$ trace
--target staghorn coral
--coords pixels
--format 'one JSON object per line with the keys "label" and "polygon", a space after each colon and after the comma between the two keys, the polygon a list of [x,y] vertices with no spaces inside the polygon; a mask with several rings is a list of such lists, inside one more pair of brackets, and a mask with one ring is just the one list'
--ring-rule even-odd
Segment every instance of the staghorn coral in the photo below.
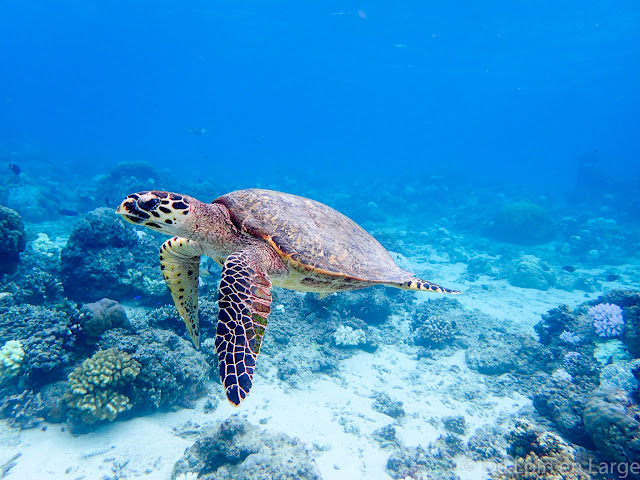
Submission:
{"label": "staghorn coral", "polygon": [[118,414],[132,407],[128,397],[122,393],[125,387],[129,385],[140,373],[140,364],[129,355],[114,348],[107,349],[99,351],[69,374],[70,389],[65,394],[64,398],[73,415],[82,423],[91,424],[101,421],[108,420],[113,421]]}

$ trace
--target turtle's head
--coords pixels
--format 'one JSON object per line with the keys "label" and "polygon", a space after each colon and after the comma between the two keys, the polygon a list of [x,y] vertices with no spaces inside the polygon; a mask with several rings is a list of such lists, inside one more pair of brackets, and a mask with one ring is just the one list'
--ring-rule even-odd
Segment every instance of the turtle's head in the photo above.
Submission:
{"label": "turtle's head", "polygon": [[132,194],[126,197],[117,208],[115,213],[123,216],[126,221],[136,225],[140,225],[165,234],[183,236],[191,230],[190,214],[201,202],[189,196],[160,191],[147,191]]}

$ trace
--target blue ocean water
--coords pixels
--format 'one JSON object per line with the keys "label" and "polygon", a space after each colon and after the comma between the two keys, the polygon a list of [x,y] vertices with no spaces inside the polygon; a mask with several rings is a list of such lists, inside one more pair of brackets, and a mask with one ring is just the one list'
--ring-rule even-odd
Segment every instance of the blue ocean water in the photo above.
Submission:
{"label": "blue ocean water", "polygon": [[[636,2],[337,2],[175,2],[4,1],[0,5],[0,414],[1,471],[9,478],[132,478],[215,478],[215,468],[230,470],[230,478],[254,478],[261,471],[270,478],[525,478],[507,467],[532,452],[600,479],[598,470],[579,465],[578,454],[624,479],[640,461],[637,432],[613,439],[608,432],[619,425],[638,425],[640,361],[640,88],[640,5]],[[380,287],[326,296],[276,288],[250,396],[239,408],[229,406],[218,378],[218,291],[221,267],[203,255],[199,272],[201,348],[196,350],[167,290],[156,253],[172,231],[157,232],[124,222],[115,211],[128,194],[152,190],[178,192],[206,202],[240,188],[266,188],[312,198],[346,214],[375,237],[404,271],[464,294],[446,296]],[[327,253],[337,253],[354,231],[311,235]],[[531,450],[531,439],[551,435],[567,456],[557,459],[557,448]],[[365,257],[350,247],[343,261],[362,266]],[[222,442],[215,467],[207,460],[210,444]],[[137,456],[130,453],[140,439],[158,439]],[[283,222],[299,233],[300,217],[289,214]],[[232,452],[240,446],[252,454],[237,460]]]}

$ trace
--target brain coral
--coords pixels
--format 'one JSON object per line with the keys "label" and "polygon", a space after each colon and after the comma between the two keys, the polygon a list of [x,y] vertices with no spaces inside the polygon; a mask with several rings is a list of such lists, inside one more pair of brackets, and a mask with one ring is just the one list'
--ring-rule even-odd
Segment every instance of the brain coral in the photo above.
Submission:
{"label": "brain coral", "polygon": [[114,420],[118,414],[132,407],[128,397],[124,395],[125,389],[137,376],[140,372],[140,364],[129,355],[114,348],[99,351],[69,374],[69,380],[70,386],[64,397],[72,417],[72,425],[78,420],[82,423],[89,424],[105,420]]}
{"label": "brain coral", "polygon": [[625,391],[606,386],[597,389],[593,392],[586,406],[583,416],[585,426],[598,450],[607,460],[615,462],[640,462],[640,408]]}
{"label": "brain coral", "polygon": [[543,243],[551,239],[553,232],[553,224],[551,220],[544,209],[538,205],[524,201],[521,201],[505,205],[499,210],[495,218],[492,230],[493,234],[500,239],[509,243],[529,245]]}

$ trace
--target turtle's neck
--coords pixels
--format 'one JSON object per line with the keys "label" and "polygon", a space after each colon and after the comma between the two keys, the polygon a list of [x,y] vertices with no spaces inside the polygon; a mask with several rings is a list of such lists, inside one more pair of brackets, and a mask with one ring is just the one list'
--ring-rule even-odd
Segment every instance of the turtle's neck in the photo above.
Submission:
{"label": "turtle's neck", "polygon": [[210,250],[210,254],[225,257],[243,246],[243,236],[232,222],[227,208],[223,205],[217,203],[207,204],[194,199],[190,201],[191,209],[183,225],[183,231],[180,235],[197,242],[206,250]]}

